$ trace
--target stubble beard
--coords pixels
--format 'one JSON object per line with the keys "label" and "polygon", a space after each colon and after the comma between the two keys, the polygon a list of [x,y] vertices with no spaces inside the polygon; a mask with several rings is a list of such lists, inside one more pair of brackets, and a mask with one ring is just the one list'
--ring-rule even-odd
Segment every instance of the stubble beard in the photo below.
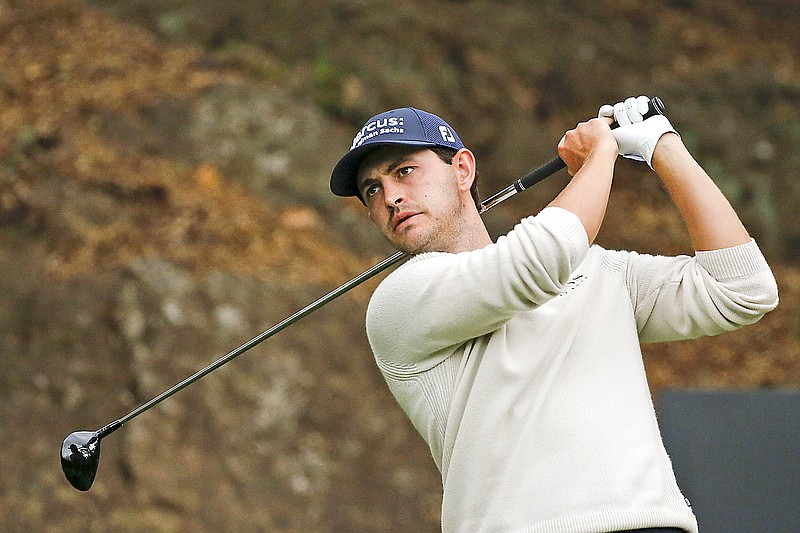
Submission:
{"label": "stubble beard", "polygon": [[466,208],[457,196],[452,194],[448,196],[452,201],[437,215],[431,215],[427,211],[423,213],[422,227],[413,227],[399,235],[392,232],[385,236],[394,247],[403,252],[410,255],[416,255],[429,252],[450,252],[461,237],[460,223]]}

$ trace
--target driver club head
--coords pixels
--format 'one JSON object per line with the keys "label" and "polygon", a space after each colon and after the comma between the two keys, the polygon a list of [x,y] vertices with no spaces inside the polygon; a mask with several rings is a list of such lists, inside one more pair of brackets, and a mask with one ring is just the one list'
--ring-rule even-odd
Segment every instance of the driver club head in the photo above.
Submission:
{"label": "driver club head", "polygon": [[93,483],[98,466],[100,454],[100,434],[95,431],[79,431],[71,434],[64,440],[61,450],[61,463],[62,469],[67,479],[74,488],[83,491],[88,491]]}

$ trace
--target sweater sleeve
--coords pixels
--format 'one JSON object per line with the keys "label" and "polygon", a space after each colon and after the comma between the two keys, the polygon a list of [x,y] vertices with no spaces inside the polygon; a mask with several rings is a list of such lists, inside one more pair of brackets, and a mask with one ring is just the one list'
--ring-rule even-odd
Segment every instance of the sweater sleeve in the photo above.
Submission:
{"label": "sweater sleeve", "polygon": [[457,254],[429,253],[414,257],[386,278],[375,291],[368,306],[366,324],[369,341],[378,360],[392,365],[411,366],[420,371],[430,368],[442,360],[454,347],[495,330],[519,311],[539,306],[559,293],[588,251],[588,238],[577,216],[561,208],[551,207],[543,210],[539,215],[525,218],[508,234],[485,248]]}
{"label": "sweater sleeve", "polygon": [[733,330],[756,321],[778,305],[778,293],[776,281],[760,250],[754,241],[742,245],[719,250],[696,252],[695,256],[661,257],[630,252],[627,263],[627,281],[633,304],[640,339],[644,342],[653,342],[697,338]]}

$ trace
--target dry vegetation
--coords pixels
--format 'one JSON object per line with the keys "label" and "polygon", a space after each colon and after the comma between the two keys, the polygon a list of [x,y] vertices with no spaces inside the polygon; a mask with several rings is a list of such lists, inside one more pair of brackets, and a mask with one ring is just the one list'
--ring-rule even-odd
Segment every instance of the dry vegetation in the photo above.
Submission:
{"label": "dry vegetation", "polygon": [[[0,529],[7,531],[437,531],[440,482],[426,450],[397,409],[373,367],[361,328],[366,289],[230,367],[108,439],[96,487],[79,495],[61,477],[55,453],[65,435],[80,428],[96,429],[367,267],[387,249],[366,228],[358,206],[329,197],[325,191],[328,170],[361,120],[379,110],[408,103],[445,115],[479,155],[487,193],[551,156],[551,145],[570,124],[595,111],[598,103],[638,92],[662,95],[685,139],[732,199],[769,256],[779,280],[782,305],[756,326],[712,339],[644,347],[653,392],[676,387],[800,387],[800,227],[794,219],[800,195],[800,42],[796,10],[781,2],[659,2],[659,10],[642,11],[634,1],[546,2],[534,10],[527,1],[407,3],[248,1],[234,3],[161,1],[0,0],[0,316],[0,429],[6,442],[0,491]],[[660,186],[639,167],[622,162],[602,240],[605,245],[668,253],[688,252],[684,229]],[[563,176],[490,215],[493,232],[502,232],[519,216],[545,203]]]}

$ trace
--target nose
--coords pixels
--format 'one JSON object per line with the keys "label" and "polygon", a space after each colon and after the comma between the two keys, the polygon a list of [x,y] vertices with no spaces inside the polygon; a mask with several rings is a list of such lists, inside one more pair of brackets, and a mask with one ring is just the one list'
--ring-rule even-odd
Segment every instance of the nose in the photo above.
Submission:
{"label": "nose", "polygon": [[401,204],[405,201],[405,194],[401,185],[393,182],[392,180],[386,180],[383,185],[384,191],[384,200],[388,208],[392,209]]}

